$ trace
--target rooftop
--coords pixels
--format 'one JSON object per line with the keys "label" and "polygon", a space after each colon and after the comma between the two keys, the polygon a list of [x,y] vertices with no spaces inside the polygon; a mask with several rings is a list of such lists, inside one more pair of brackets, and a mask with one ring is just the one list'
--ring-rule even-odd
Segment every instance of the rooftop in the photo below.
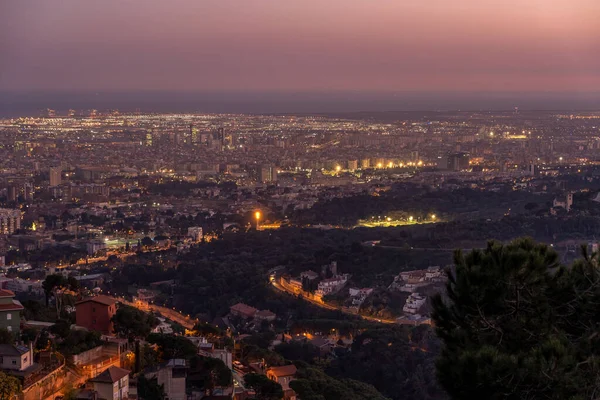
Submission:
{"label": "rooftop", "polygon": [[82,300],[76,303],[76,305],[85,303],[90,301],[109,306],[115,304],[116,304],[116,300],[110,297],[102,295],[91,297]]}
{"label": "rooftop", "polygon": [[272,367],[268,369],[268,372],[278,377],[288,376],[292,376],[296,374],[297,370],[296,366],[294,365],[285,365],[287,366]]}
{"label": "rooftop", "polygon": [[112,366],[106,370],[102,373],[96,377],[90,380],[90,382],[103,383],[114,383],[118,381],[128,375],[129,375],[130,371],[128,370]]}

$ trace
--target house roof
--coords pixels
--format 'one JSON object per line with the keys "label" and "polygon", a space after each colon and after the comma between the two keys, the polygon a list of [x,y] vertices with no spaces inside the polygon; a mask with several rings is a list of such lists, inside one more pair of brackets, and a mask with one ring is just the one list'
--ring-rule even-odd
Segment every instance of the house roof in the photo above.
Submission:
{"label": "house roof", "polygon": [[295,365],[285,365],[287,366],[272,367],[268,369],[268,372],[278,377],[291,376],[295,375],[297,371],[297,369]]}
{"label": "house roof", "polygon": [[313,346],[320,348],[324,346],[332,344],[331,343],[331,342],[328,338],[320,337],[315,337],[315,338],[309,341]]}
{"label": "house roof", "polygon": [[258,310],[253,307],[247,305],[243,303],[238,303],[230,307],[230,310],[233,311],[244,314],[249,315],[254,315]]}
{"label": "house roof", "polygon": [[116,300],[110,297],[102,295],[98,295],[100,296],[97,296],[86,298],[76,303],[76,305],[82,304],[88,302],[93,302],[109,306],[115,304],[116,304]]}
{"label": "house roof", "polygon": [[263,310],[256,312],[255,316],[266,318],[272,317],[276,317],[276,314],[268,310]]}
{"label": "house roof", "polygon": [[20,310],[24,309],[24,308],[20,302],[16,300],[13,300],[13,302],[9,304],[0,304],[0,311]]}
{"label": "house roof", "polygon": [[124,369],[112,366],[106,370],[99,375],[94,378],[90,380],[90,382],[103,383],[114,383],[127,376],[131,371]]}
{"label": "house roof", "polygon": [[8,344],[0,344],[0,356],[19,356],[28,352],[29,352],[29,348],[28,348],[24,346]]}
{"label": "house roof", "polygon": [[10,290],[4,289],[0,289],[0,297],[15,297],[15,293]]}

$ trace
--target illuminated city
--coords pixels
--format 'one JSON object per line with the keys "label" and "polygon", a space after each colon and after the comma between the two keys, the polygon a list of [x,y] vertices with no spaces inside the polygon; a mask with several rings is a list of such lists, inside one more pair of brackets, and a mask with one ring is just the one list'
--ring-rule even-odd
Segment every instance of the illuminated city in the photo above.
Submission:
{"label": "illuminated city", "polygon": [[600,2],[590,0],[553,0],[549,2],[330,0],[203,0],[141,1],[24,0],[3,2],[0,19],[0,400],[600,400],[600,23]]}

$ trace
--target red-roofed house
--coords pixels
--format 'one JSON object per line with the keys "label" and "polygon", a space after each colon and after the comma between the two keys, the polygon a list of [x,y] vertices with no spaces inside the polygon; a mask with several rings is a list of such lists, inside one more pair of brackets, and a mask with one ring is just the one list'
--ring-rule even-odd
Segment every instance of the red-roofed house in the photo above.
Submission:
{"label": "red-roofed house", "polygon": [[245,319],[249,319],[254,318],[255,314],[259,311],[258,310],[254,308],[243,303],[238,303],[233,306],[230,307],[230,312],[232,315],[240,317]]}
{"label": "red-roofed house", "polygon": [[0,289],[0,328],[3,328],[15,334],[17,338],[20,330],[20,311],[24,309],[24,308],[19,301],[14,299],[15,295],[12,291],[4,289]]}
{"label": "red-roofed house", "polygon": [[76,303],[76,324],[89,330],[98,331],[109,336],[113,334],[113,324],[111,320],[116,312],[116,300],[106,296],[101,295],[84,299]]}
{"label": "red-roofed house", "polygon": [[272,380],[279,383],[281,385],[284,392],[284,400],[296,400],[296,393],[290,388],[289,383],[294,380],[297,369],[295,365],[287,365],[285,366],[273,367],[269,368],[266,372],[267,377]]}

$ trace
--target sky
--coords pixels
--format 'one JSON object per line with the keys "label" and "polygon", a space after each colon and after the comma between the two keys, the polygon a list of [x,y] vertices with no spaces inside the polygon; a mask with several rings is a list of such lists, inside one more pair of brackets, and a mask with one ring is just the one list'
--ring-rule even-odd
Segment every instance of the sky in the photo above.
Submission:
{"label": "sky", "polygon": [[0,91],[212,91],[333,92],[337,91],[404,92],[466,91],[485,92],[560,92],[583,93],[600,92],[600,1],[596,0],[55,0],[0,0]]}

